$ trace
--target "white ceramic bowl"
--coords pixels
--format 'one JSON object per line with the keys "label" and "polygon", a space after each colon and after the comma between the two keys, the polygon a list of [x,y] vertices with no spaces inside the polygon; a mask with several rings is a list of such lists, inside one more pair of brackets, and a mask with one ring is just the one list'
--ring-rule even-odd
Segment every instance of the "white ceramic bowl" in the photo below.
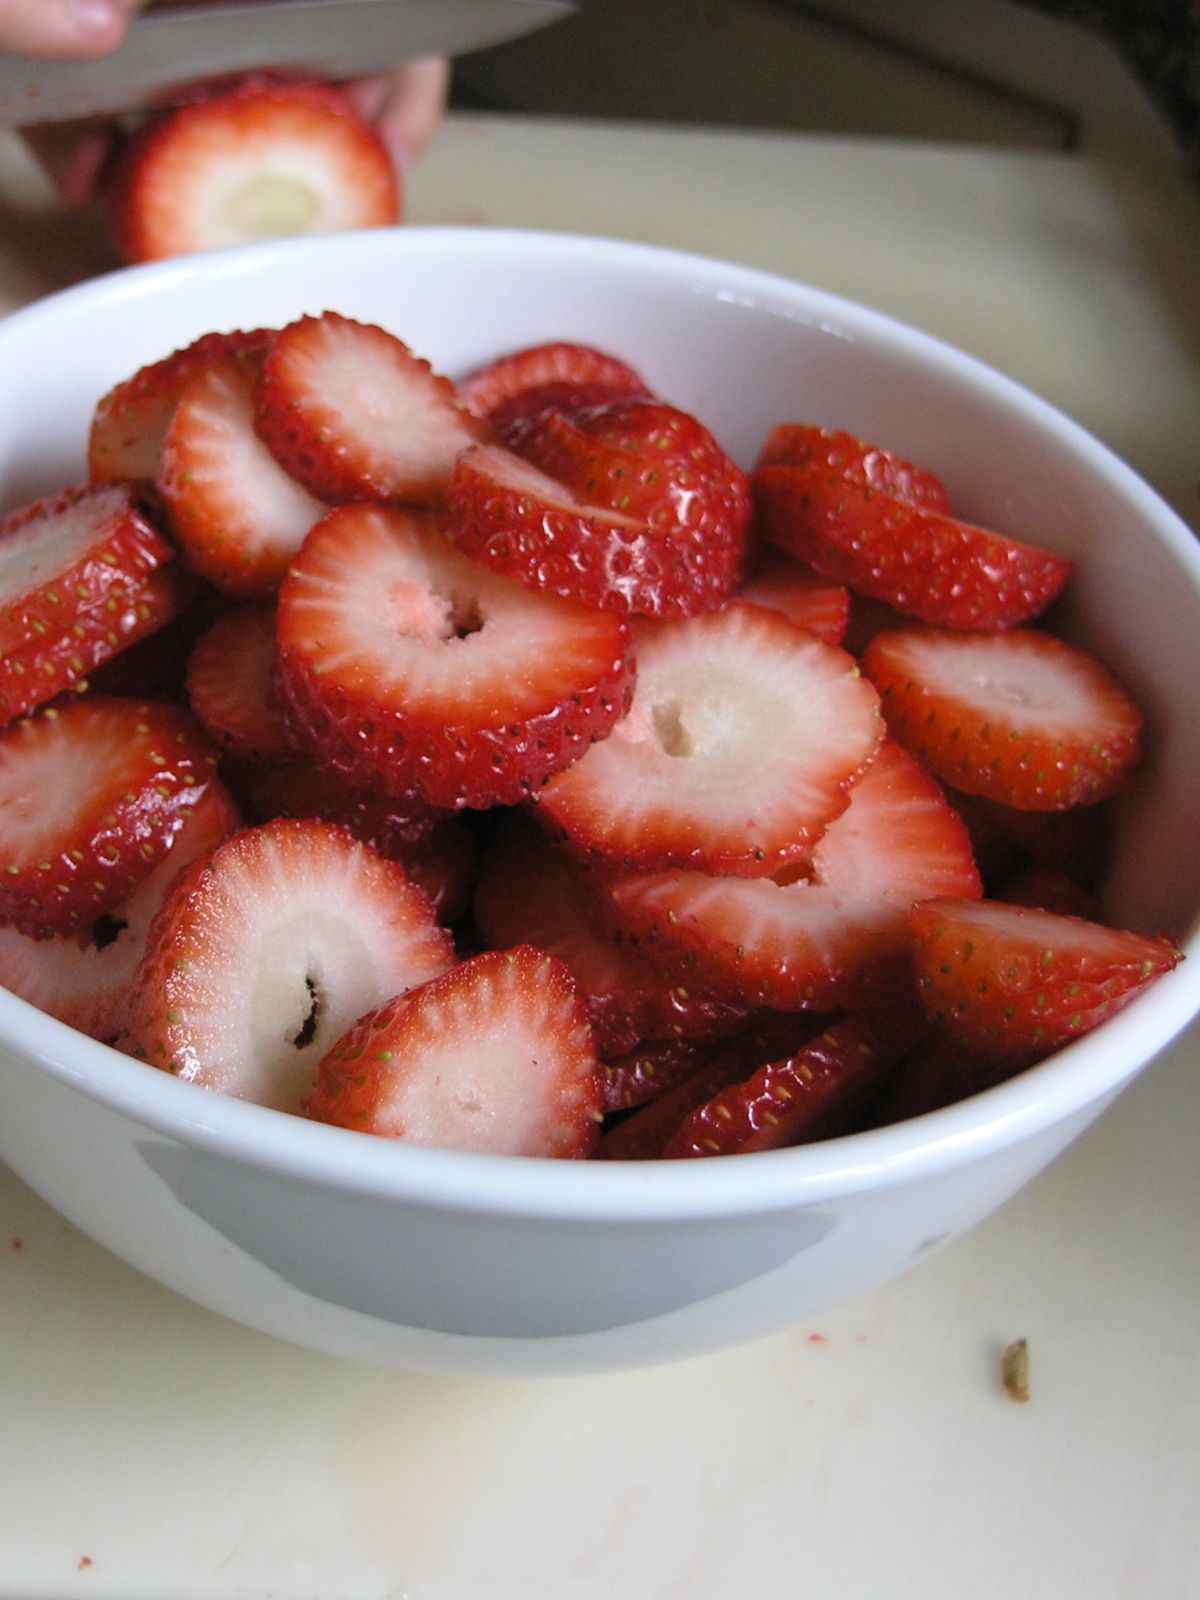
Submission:
{"label": "white ceramic bowl", "polygon": [[1200,560],[1192,535],[1142,481],[1061,414],[993,371],[917,332],[815,290],[738,267],[648,248],[531,233],[407,229],[252,248],[121,272],[41,302],[0,324],[0,504],[9,506],[80,477],[91,406],[114,381],[207,330],[270,324],[329,308],[386,325],[452,376],[522,344],[563,337],[597,344],[634,362],[663,396],[696,411],[747,465],[772,422],[819,419],[886,444],[942,474],[962,514],[1077,557],[1069,624],[1122,674],[1150,714],[1151,754],[1139,791],[1124,808],[1109,914],[1126,926],[1171,932],[1189,942],[1192,958],[1094,1035],[1005,1086],[931,1116],[815,1146],[726,1160],[622,1165],[531,1161],[408,1148],[265,1111],[176,1081],[90,1041],[0,991],[0,1155],[40,1194],[94,1238],[162,1283],[248,1325],[321,1350],[433,1369],[537,1374],[610,1368],[682,1357],[776,1331],[900,1273],[986,1216],[1070,1143],[1200,1009],[1200,864],[1190,843],[1200,804],[1200,725],[1191,702],[1200,674]]}

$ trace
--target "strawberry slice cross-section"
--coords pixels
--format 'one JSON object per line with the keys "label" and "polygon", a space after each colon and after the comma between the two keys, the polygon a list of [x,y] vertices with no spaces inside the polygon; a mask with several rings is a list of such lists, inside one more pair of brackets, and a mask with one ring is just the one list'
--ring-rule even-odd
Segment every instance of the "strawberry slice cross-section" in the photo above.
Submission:
{"label": "strawberry slice cross-section", "polygon": [[281,684],[288,727],[296,743],[358,783],[401,796],[417,792],[430,804],[453,809],[517,803],[609,732],[627,706],[633,668],[627,624],[619,616],[527,590],[461,556],[441,537],[431,516],[394,507],[338,507],[309,534],[281,589],[277,617]]}
{"label": "strawberry slice cross-section", "polygon": [[477,955],[442,976],[364,1016],[324,1057],[316,1090],[304,1106],[313,1119],[420,1145],[523,1157],[575,1158],[589,1156],[596,1143],[602,1111],[602,1074],[584,1009],[565,963],[529,945]]}
{"label": "strawberry slice cross-section", "polygon": [[483,426],[460,405],[453,385],[387,330],[330,312],[301,318],[282,329],[271,345],[257,389],[256,416],[260,434],[286,471],[318,498],[333,503],[367,500],[436,507],[460,452],[483,437]]}
{"label": "strawberry slice cross-section", "polygon": [[169,893],[149,933],[146,954],[133,981],[118,1043],[125,1052],[194,1083],[280,1110],[295,1111],[314,1086],[320,1059],[360,1015],[451,967],[453,942],[436,920],[431,902],[396,863],[386,861],[342,828],[312,820],[280,819],[240,831],[189,867]]}
{"label": "strawberry slice cross-section", "polygon": [[651,871],[672,866],[761,877],[807,855],[826,826],[848,805],[852,783],[874,755],[883,733],[876,695],[848,654],[759,607],[733,604],[718,612],[667,622],[640,622],[633,629],[638,678],[630,713],[609,736],[548,784],[539,801],[539,815],[582,856],[633,870]]}
{"label": "strawberry slice cross-section", "polygon": [[389,225],[398,219],[402,198],[390,156],[375,128],[356,112],[347,97],[331,86],[309,82],[247,81],[149,118],[118,155],[108,190],[110,228],[118,249],[128,262],[149,261],[277,237]]}

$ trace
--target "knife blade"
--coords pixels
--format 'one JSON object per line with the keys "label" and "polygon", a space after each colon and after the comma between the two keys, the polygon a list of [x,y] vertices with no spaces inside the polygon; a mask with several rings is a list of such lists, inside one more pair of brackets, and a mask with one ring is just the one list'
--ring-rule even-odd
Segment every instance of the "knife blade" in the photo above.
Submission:
{"label": "knife blade", "polygon": [[254,3],[202,0],[135,16],[123,45],[109,57],[83,62],[44,61],[0,53],[0,127],[60,121],[167,105],[190,96],[187,88],[205,80],[266,68],[292,70],[335,81],[376,74],[421,56],[462,54],[532,31],[571,12],[574,0],[258,0]]}

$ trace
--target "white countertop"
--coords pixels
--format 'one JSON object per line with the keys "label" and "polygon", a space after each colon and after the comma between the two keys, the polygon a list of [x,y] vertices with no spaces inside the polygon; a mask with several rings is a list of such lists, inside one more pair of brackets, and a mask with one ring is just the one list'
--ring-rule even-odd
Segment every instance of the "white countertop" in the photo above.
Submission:
{"label": "white countertop", "polygon": [[[655,1371],[541,1382],[413,1376],[312,1356],[220,1320],[142,1278],[90,1243],[0,1168],[0,1597],[147,1600],[700,1600],[1182,1600],[1200,1593],[1200,1031],[1159,1062],[1076,1146],[998,1215],[900,1281],[781,1337]],[[636,238],[737,259],[845,293],[948,338],[1037,389],[1119,451],[1196,526],[1200,511],[1200,196],[1176,174],[997,151],[456,117],[411,181],[409,221],[538,227]],[[96,220],[43,206],[21,163],[0,145],[0,311],[108,263]],[[999,1385],[999,1353],[1018,1334],[1030,1340],[1032,1400],[1017,1406]]]}

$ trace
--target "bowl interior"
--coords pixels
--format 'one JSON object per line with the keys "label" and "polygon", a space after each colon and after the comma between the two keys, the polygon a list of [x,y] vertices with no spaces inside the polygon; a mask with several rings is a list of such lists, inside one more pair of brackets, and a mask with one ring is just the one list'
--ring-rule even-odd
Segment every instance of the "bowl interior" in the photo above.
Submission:
{"label": "bowl interior", "polygon": [[[271,325],[327,308],[384,325],[451,377],[523,344],[561,338],[595,344],[633,363],[664,398],[696,412],[745,466],[751,464],[769,426],[783,420],[814,421],[849,430],[917,460],[944,476],[960,516],[1065,552],[1079,563],[1062,626],[1101,652],[1149,713],[1151,753],[1137,793],[1123,806],[1108,913],[1125,926],[1194,937],[1200,905],[1200,857],[1185,847],[1200,801],[1200,722],[1190,712],[1191,685],[1200,680],[1200,564],[1190,532],[1142,481],[1070,421],[1012,382],[928,337],[831,296],[742,268],[644,247],[565,237],[481,230],[403,229],[258,247],[116,274],[40,303],[0,325],[0,509],[83,478],[87,424],[98,396],[135,369],[209,330]],[[1145,1059],[1200,1005],[1200,980],[1184,968],[1187,990],[1146,1038]],[[1133,1069],[1137,1060],[1107,1064],[1097,1088]],[[0,1005],[0,1022],[9,1036],[15,1024]]]}

